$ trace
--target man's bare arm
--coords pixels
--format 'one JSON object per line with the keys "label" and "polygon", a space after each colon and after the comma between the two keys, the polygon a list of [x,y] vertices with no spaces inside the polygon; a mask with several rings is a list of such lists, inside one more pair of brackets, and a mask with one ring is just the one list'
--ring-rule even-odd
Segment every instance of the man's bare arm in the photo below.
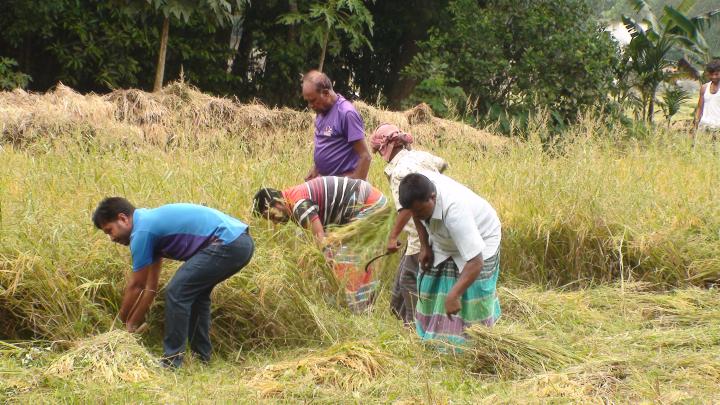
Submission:
{"label": "man's bare arm", "polygon": [[449,316],[460,311],[461,307],[460,298],[469,287],[477,278],[483,266],[483,262],[482,255],[478,255],[466,263],[461,273],[459,278],[446,297],[445,304],[446,314]]}
{"label": "man's bare arm", "polygon": [[142,292],[136,300],[137,304],[133,303],[134,308],[131,308],[126,320],[126,324],[129,331],[134,331],[135,328],[141,324],[157,293],[162,262],[160,258],[158,261],[140,270],[139,272],[146,272],[144,285]]}
{"label": "man's bare arm", "polygon": [[353,142],[353,149],[359,158],[357,167],[348,177],[365,180],[367,179],[368,174],[372,157],[366,143],[364,139],[360,139],[360,140]]}
{"label": "man's bare arm", "polygon": [[399,248],[397,239],[407,223],[411,220],[412,216],[412,212],[408,209],[402,209],[397,213],[397,217],[394,224],[389,236],[387,247],[387,251],[392,253],[396,252]]}
{"label": "man's bare arm", "polygon": [[703,112],[704,106],[704,99],[703,95],[705,90],[705,85],[701,85],[700,91],[699,98],[696,110],[694,126],[696,130],[697,129]]}

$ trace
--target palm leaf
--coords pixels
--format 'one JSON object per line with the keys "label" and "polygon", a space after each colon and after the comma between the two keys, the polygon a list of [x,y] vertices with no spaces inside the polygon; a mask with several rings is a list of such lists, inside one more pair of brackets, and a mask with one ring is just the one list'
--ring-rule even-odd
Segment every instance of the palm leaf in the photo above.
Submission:
{"label": "palm leaf", "polygon": [[714,24],[720,22],[720,9],[717,9],[698,16],[691,19],[692,23],[696,26],[699,31],[703,31],[708,28],[709,28]]}
{"label": "palm leaf", "polygon": [[696,38],[698,31],[696,25],[692,23],[693,22],[682,13],[674,8],[670,6],[664,6],[665,15],[668,19],[668,23],[672,22],[675,26],[680,28],[686,35],[692,39]]}

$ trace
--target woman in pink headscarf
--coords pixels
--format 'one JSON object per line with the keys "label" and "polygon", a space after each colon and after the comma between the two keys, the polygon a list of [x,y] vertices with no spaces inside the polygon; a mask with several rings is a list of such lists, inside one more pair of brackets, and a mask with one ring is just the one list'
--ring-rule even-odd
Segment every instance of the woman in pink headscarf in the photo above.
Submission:
{"label": "woman in pink headscarf", "polygon": [[410,146],[413,142],[412,135],[401,130],[397,126],[390,124],[381,124],[373,133],[370,141],[373,152],[378,153],[388,164],[384,171],[390,182],[390,186],[395,205],[399,209],[397,218],[389,236],[387,248],[388,252],[396,252],[399,248],[398,238],[403,229],[406,233],[408,238],[406,249],[400,263],[396,277],[391,302],[391,311],[409,327],[415,323],[415,308],[417,300],[417,286],[416,282],[419,266],[418,257],[420,250],[420,242],[412,218],[410,210],[402,209],[399,200],[399,183],[409,174],[424,171],[443,172],[447,167],[447,162],[441,158],[422,151],[410,150]]}

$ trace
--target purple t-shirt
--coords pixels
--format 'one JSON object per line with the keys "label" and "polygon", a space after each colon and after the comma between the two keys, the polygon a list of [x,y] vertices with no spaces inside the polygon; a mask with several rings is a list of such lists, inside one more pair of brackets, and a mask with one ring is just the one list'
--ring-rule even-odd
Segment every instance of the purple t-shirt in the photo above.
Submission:
{"label": "purple t-shirt", "polygon": [[359,140],[364,140],[364,127],[362,119],[350,101],[338,94],[336,102],[328,112],[321,114],[317,114],[315,122],[315,139],[314,162],[320,176],[342,175],[356,168],[359,158],[353,149],[353,143]]}

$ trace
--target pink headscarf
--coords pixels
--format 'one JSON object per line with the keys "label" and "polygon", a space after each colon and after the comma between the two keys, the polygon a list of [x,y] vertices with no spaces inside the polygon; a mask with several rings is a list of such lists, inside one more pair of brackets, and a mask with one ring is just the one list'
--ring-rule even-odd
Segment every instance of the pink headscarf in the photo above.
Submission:
{"label": "pink headscarf", "polygon": [[390,161],[390,157],[396,146],[405,146],[413,143],[413,138],[411,134],[404,132],[394,125],[385,123],[376,128],[371,137],[370,141],[373,152],[379,152],[382,157],[387,161]]}

